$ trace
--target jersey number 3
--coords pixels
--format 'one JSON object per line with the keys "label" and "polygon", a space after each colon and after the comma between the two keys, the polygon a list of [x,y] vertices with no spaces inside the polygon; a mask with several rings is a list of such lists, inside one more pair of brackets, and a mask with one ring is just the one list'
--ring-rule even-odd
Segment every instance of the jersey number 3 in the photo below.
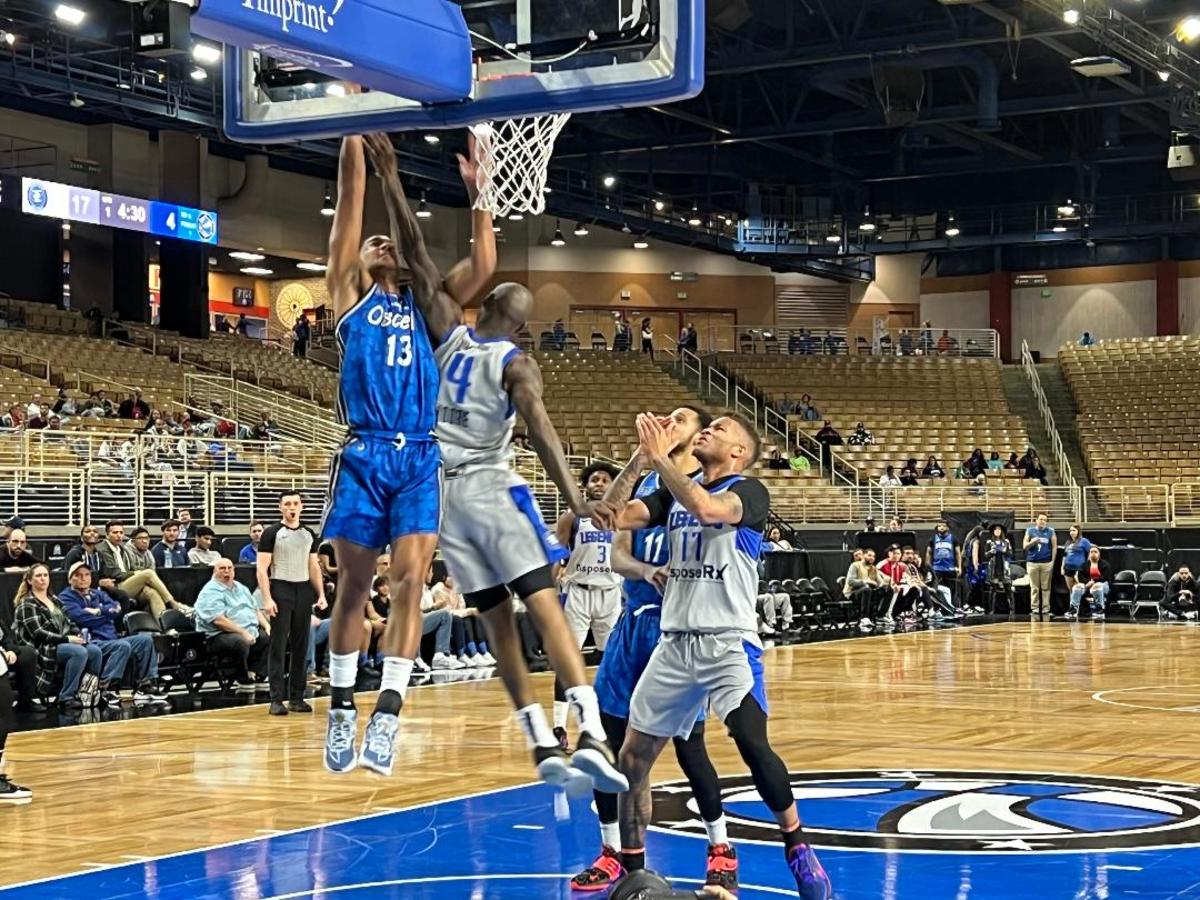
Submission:
{"label": "jersey number 3", "polygon": [[389,367],[399,366],[406,367],[410,365],[413,359],[412,346],[412,337],[408,335],[399,335],[393,334],[388,337],[387,346],[387,363]]}
{"label": "jersey number 3", "polygon": [[452,356],[444,377],[446,382],[456,387],[455,403],[460,405],[464,402],[466,393],[469,387],[471,374],[476,358],[460,352]]}

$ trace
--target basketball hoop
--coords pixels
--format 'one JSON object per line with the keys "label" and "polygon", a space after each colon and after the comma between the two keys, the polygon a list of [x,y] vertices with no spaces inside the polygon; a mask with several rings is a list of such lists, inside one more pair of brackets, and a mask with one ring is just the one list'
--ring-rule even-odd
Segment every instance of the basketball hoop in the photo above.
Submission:
{"label": "basketball hoop", "polygon": [[495,217],[504,217],[514,212],[539,215],[544,211],[547,174],[556,138],[570,117],[570,112],[550,115],[481,122],[469,127],[476,139],[479,168],[477,183],[479,193],[473,208],[490,212]]}

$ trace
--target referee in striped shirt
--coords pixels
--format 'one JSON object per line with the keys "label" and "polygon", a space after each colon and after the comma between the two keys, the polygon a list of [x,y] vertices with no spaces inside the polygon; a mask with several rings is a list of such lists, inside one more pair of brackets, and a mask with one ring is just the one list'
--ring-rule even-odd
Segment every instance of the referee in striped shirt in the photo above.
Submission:
{"label": "referee in striped shirt", "polygon": [[[300,521],[304,503],[296,491],[282,493],[279,504],[282,521],[265,529],[259,543],[257,561],[257,582],[263,598],[263,609],[272,620],[269,651],[270,715],[285,715],[289,712],[312,713],[312,708],[304,699],[307,651],[313,606],[324,610],[327,605],[316,552],[318,543],[315,533]],[[291,650],[290,671],[285,670],[285,654]]]}

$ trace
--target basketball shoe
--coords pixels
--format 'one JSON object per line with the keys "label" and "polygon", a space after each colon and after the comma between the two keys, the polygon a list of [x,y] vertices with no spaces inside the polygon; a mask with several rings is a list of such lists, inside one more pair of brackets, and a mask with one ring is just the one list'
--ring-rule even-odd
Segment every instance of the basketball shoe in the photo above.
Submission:
{"label": "basketball shoe", "polygon": [[575,891],[589,892],[605,890],[626,874],[618,852],[608,845],[604,845],[600,854],[592,864],[571,879],[570,888]]}
{"label": "basketball shoe", "polygon": [[324,752],[324,763],[326,770],[335,773],[344,773],[353,770],[357,764],[355,749],[355,742],[357,735],[357,709],[329,709],[328,720]]}
{"label": "basketball shoe", "polygon": [[833,894],[830,880],[811,847],[806,844],[800,844],[786,851],[787,864],[795,879],[799,896],[805,900],[830,900]]}
{"label": "basketball shoe", "polygon": [[361,751],[358,760],[359,765],[388,777],[392,774],[395,752],[395,744],[399,726],[399,719],[396,714],[377,712],[372,714],[365,732]]}
{"label": "basketball shoe", "polygon": [[736,851],[732,846],[726,843],[715,845],[710,845],[708,849],[706,877],[705,884],[720,887],[732,893],[736,893],[738,888],[738,863]]}

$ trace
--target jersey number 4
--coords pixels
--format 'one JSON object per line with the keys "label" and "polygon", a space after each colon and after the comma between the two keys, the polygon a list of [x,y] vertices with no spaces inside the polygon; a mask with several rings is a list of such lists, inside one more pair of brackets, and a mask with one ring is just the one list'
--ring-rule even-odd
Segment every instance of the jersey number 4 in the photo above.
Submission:
{"label": "jersey number 4", "polygon": [[388,350],[387,357],[387,363],[389,367],[399,366],[406,367],[410,365],[413,359],[412,346],[412,337],[408,335],[399,335],[393,334],[388,337],[387,346]]}
{"label": "jersey number 4", "polygon": [[471,374],[476,358],[460,352],[452,356],[444,377],[446,382],[456,387],[455,403],[460,405],[464,402],[466,393],[469,387]]}

